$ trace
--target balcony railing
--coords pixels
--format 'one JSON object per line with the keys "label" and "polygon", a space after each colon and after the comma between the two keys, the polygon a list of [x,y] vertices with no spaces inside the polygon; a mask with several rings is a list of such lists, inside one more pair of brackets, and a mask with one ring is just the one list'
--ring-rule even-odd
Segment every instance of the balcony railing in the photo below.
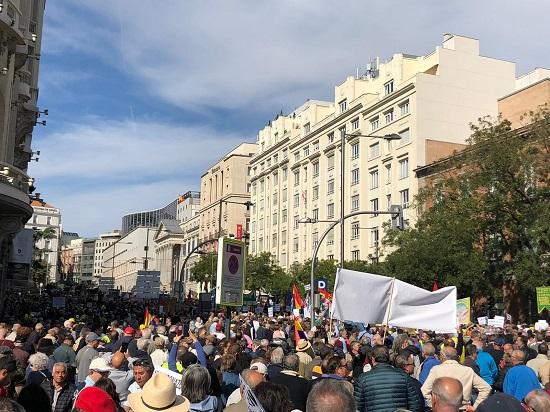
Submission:
{"label": "balcony railing", "polygon": [[29,187],[33,184],[33,179],[29,177],[26,173],[15,167],[9,164],[0,161],[0,182],[11,186],[27,194],[29,193]]}

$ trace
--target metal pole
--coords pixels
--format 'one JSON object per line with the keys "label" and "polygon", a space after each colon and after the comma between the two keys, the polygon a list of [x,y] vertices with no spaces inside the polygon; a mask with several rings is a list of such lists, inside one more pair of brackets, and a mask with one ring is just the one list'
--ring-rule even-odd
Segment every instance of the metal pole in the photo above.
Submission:
{"label": "metal pole", "polygon": [[312,325],[315,321],[314,302],[315,295],[314,288],[314,284],[315,278],[314,274],[316,258],[322,242],[328,234],[336,225],[341,224],[348,218],[360,215],[373,214],[389,214],[394,215],[394,212],[378,211],[357,211],[344,216],[339,220],[332,223],[328,227],[320,238],[314,250],[311,261],[311,270],[310,277],[311,287],[310,291],[311,309],[311,313]]}
{"label": "metal pole", "polygon": [[[345,258],[344,249],[344,241],[345,243],[344,234],[344,224],[345,214],[344,210],[345,200],[345,151],[346,133],[344,128],[343,132],[341,129],[341,142],[340,146],[341,154],[341,165],[340,188],[340,253],[340,268],[344,269],[344,262]],[[312,302],[312,308],[314,308],[313,301]],[[312,268],[313,266],[313,260],[312,262]],[[313,288],[313,282],[312,284],[312,290]]]}
{"label": "metal pole", "polygon": [[183,284],[184,270],[188,260],[191,256],[194,253],[200,248],[205,245],[209,243],[213,243],[217,239],[209,239],[198,244],[188,253],[184,260],[180,271],[179,280],[180,284],[179,293],[179,301],[181,302],[182,298],[183,288]]}
{"label": "metal pole", "polygon": [[115,258],[116,252],[115,254],[116,248],[116,242],[114,242],[113,245],[112,265],[112,286],[113,290],[115,287],[114,270],[115,262]]}

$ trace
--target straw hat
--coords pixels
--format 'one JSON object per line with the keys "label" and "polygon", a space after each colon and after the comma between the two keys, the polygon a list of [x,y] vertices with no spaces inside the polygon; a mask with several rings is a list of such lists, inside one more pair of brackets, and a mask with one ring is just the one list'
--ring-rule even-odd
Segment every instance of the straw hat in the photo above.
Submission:
{"label": "straw hat", "polygon": [[166,374],[160,373],[155,373],[144,386],[142,392],[133,393],[128,395],[128,401],[130,406],[134,412],[188,412],[190,408],[190,403],[188,399],[182,396],[176,394],[176,388],[174,383]]}
{"label": "straw hat", "polygon": [[301,339],[298,343],[296,350],[301,352],[304,351],[305,351],[311,348],[311,345],[309,341],[304,339]]}

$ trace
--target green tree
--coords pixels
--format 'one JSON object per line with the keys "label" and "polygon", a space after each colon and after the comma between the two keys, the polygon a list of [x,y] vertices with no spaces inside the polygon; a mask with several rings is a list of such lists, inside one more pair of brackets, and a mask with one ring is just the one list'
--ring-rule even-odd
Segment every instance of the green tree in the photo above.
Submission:
{"label": "green tree", "polygon": [[191,270],[191,280],[199,283],[199,289],[203,291],[202,287],[205,286],[207,290],[215,285],[216,281],[217,265],[217,253],[203,253],[198,260],[193,266]]}
{"label": "green tree", "polygon": [[48,282],[49,268],[48,263],[43,258],[43,253],[52,251],[44,247],[40,248],[38,245],[41,240],[49,240],[55,238],[57,235],[55,229],[49,227],[42,230],[35,229],[33,232],[33,254],[31,266],[32,274],[35,285],[39,285],[41,283],[45,284]]}
{"label": "green tree", "polygon": [[290,276],[277,264],[272,255],[268,252],[264,252],[256,255],[248,255],[246,265],[245,285],[246,289],[256,291],[261,291],[272,295],[281,297],[285,295],[290,288],[291,280]]}
{"label": "green tree", "polygon": [[547,109],[532,115],[530,126],[517,130],[511,130],[509,121],[492,122],[483,118],[473,129],[468,148],[447,162],[432,183],[420,191],[414,203],[420,215],[416,226],[403,232],[389,231],[384,240],[384,245],[395,248],[384,264],[386,272],[428,289],[436,278],[442,285],[457,285],[460,295],[484,297],[492,303],[503,295],[507,311],[516,318],[525,319],[527,302],[534,297],[534,288],[549,283],[550,245],[550,115]]}

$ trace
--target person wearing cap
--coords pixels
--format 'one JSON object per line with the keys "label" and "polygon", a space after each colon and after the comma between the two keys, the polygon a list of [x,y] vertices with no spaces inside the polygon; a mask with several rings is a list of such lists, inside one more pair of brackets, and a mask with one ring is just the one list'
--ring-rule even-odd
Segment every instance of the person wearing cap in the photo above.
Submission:
{"label": "person wearing cap", "polygon": [[176,388],[174,383],[167,375],[160,373],[156,373],[145,385],[141,393],[134,393],[129,395],[128,402],[133,412],[188,412],[190,409],[190,403],[188,399],[183,396],[176,394]]}
{"label": "person wearing cap", "polygon": [[226,338],[226,336],[223,332],[223,325],[220,323],[216,323],[215,329],[215,333],[212,335],[215,335],[218,340],[220,341]]}
{"label": "person wearing cap", "polygon": [[77,374],[78,384],[83,384],[89,374],[89,370],[90,364],[94,358],[98,358],[99,354],[97,350],[99,343],[100,337],[93,332],[89,332],[86,337],[86,341],[87,345],[79,351],[76,356]]}
{"label": "person wearing cap", "polygon": [[89,373],[85,380],[79,387],[80,390],[86,387],[94,386],[97,381],[102,377],[108,377],[109,373],[113,368],[108,365],[106,360],[99,357],[95,357],[91,362],[89,366]]}
{"label": "person wearing cap", "polygon": [[127,326],[123,331],[123,335],[113,347],[113,353],[120,350],[120,351],[125,352],[127,351],[130,344],[134,339],[134,335],[135,331],[131,326]]}
{"label": "person wearing cap", "polygon": [[68,367],[73,369],[76,368],[76,355],[72,347],[74,343],[74,340],[71,334],[66,334],[63,339],[63,341],[60,346],[55,349],[53,353],[53,359],[57,362],[61,362],[66,363]]}
{"label": "person wearing cap", "polygon": [[52,406],[51,410],[54,412],[70,412],[74,399],[76,391],[76,386],[70,381],[66,363],[60,362],[54,364],[52,374],[52,381],[46,380],[42,382],[41,387],[45,391],[49,398]]}
{"label": "person wearing cap", "polygon": [[91,386],[93,387],[87,387],[80,392],[75,402],[75,410],[81,412],[117,412],[117,408],[114,401],[107,392],[99,388]]}
{"label": "person wearing cap", "polygon": [[312,362],[313,358],[308,352],[312,351],[311,345],[309,341],[305,339],[301,339],[298,343],[296,347],[296,353],[298,357],[300,362],[298,371],[300,376],[305,377],[305,369],[308,364]]}

